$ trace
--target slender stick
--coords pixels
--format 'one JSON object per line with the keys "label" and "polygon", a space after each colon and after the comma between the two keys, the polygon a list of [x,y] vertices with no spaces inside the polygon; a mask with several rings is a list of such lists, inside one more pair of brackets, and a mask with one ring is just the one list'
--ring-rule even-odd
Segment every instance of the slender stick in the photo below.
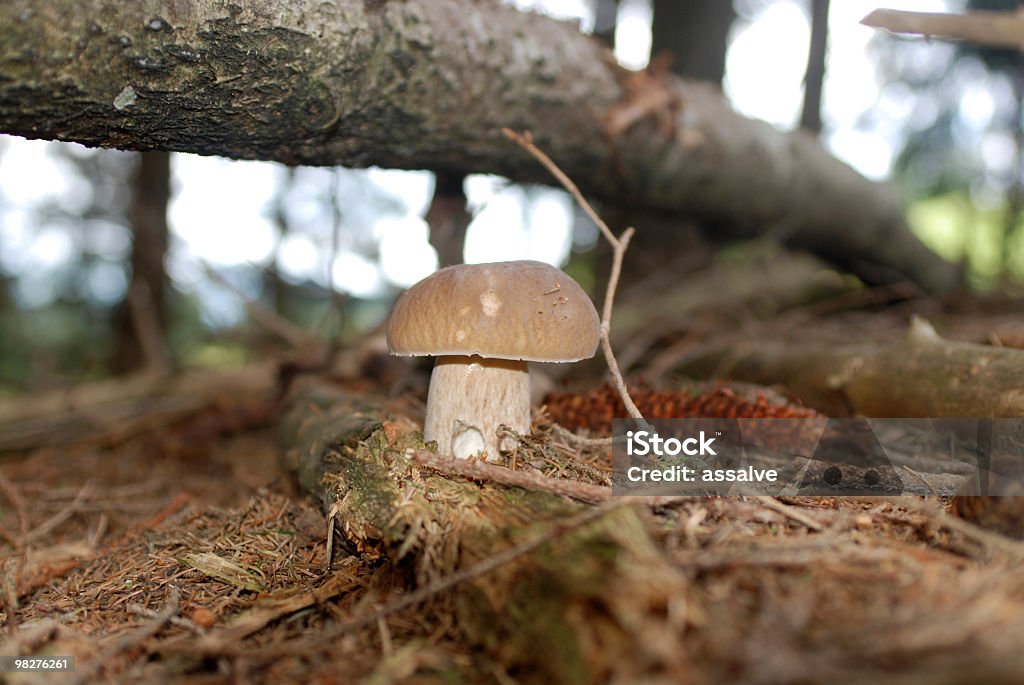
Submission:
{"label": "slender stick", "polygon": [[506,485],[521,487],[534,491],[542,491],[567,496],[580,501],[591,503],[606,501],[611,497],[611,488],[572,480],[547,477],[534,472],[518,471],[501,466],[436,454],[425,450],[411,450],[406,454],[419,465],[447,474],[453,474],[472,479],[492,481]]}
{"label": "slender stick", "polygon": [[610,325],[614,299],[621,271],[624,254],[635,231],[632,227],[626,228],[620,236],[616,237],[608,226],[599,216],[569,177],[541,150],[534,144],[528,132],[521,134],[504,127],[502,133],[529,153],[543,165],[563,186],[574,198],[596,225],[613,249],[613,260],[603,308],[601,324],[601,346],[609,369],[613,384],[620,395],[630,417],[643,421],[643,416],[631,398],[610,344]]}

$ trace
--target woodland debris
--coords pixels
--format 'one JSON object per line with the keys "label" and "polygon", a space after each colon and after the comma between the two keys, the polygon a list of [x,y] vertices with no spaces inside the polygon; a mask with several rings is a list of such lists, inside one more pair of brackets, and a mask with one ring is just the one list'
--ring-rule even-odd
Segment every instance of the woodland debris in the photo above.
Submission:
{"label": "woodland debris", "polygon": [[277,363],[265,362],[236,370],[221,372],[199,371],[185,372],[173,377],[148,373],[78,385],[68,389],[41,393],[34,397],[0,401],[0,455],[6,451],[21,451],[53,445],[106,445],[117,444],[137,435],[170,426],[189,418],[204,415],[201,425],[189,428],[201,434],[183,437],[184,443],[266,423],[271,415],[277,386]]}
{"label": "woodland debris", "polygon": [[868,343],[845,346],[743,341],[725,345],[684,363],[679,370],[699,376],[714,375],[766,385],[783,384],[791,395],[831,416],[861,415],[876,418],[894,417],[969,418],[1024,418],[1024,389],[1019,380],[1024,377],[1024,351],[944,340],[925,320],[916,319],[903,340],[889,344]]}

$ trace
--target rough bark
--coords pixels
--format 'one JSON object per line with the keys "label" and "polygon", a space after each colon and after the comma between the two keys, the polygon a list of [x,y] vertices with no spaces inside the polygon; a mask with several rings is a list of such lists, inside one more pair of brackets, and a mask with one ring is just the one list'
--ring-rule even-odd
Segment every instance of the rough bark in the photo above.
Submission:
{"label": "rough bark", "polygon": [[683,211],[709,219],[724,232],[741,235],[772,229],[876,281],[907,274],[927,287],[946,288],[956,281],[956,269],[938,260],[908,232],[900,206],[887,188],[870,182],[826,154],[810,137],[785,134],[732,113],[715,87],[670,79],[669,87],[685,103],[671,132],[644,122],[613,142],[603,135],[603,117],[623,96],[622,73],[608,62],[606,49],[573,27],[493,3],[458,0],[295,2],[264,0],[242,4],[205,0],[111,4],[97,0],[38,4],[5,0],[0,10],[0,131],[117,148],[174,150],[303,164],[421,168],[459,173],[490,172],[525,181],[550,182],[541,169],[500,135],[500,126],[531,130],[537,142],[588,192],[662,210]]}

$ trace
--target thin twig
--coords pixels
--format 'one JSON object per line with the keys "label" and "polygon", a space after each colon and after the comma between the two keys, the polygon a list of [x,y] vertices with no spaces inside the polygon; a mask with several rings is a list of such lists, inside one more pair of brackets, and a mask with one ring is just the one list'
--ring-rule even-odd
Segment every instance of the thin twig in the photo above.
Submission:
{"label": "thin twig", "polygon": [[[613,437],[593,438],[582,437],[554,422],[551,426],[552,431],[557,437],[575,445],[585,447],[612,447],[617,438]],[[625,440],[621,436],[619,440]]]}
{"label": "thin twig", "polygon": [[504,467],[483,462],[458,459],[453,456],[440,455],[424,450],[408,450],[407,455],[421,466],[435,470],[445,475],[453,475],[480,481],[493,482],[525,489],[563,495],[584,502],[605,504],[613,500],[621,504],[639,504],[649,507],[664,507],[699,498],[694,495],[645,495],[641,496],[615,495],[611,487],[588,484],[573,480],[552,478],[529,472],[515,471]]}
{"label": "thin twig", "polygon": [[79,506],[94,486],[91,482],[87,482],[80,490],[77,496],[67,505],[60,511],[25,535],[24,540],[26,544],[31,541],[43,537],[70,518],[74,514],[78,511]]}
{"label": "thin twig", "polygon": [[[207,634],[206,630],[198,626],[190,620],[179,616],[173,616],[167,621],[172,625],[181,627],[203,638]],[[158,618],[159,612],[137,604],[129,604],[127,608],[128,613],[145,618]]]}
{"label": "thin twig", "polygon": [[336,500],[331,507],[326,520],[327,529],[326,534],[325,564],[324,573],[330,573],[333,562],[334,548],[335,526],[336,519],[340,511],[340,504]]}
{"label": "thin twig", "polygon": [[824,528],[822,524],[792,507],[779,501],[776,498],[769,496],[758,497],[757,500],[761,505],[778,513],[794,521],[802,524],[811,530],[820,532]]}
{"label": "thin twig", "polygon": [[138,628],[118,638],[94,658],[84,663],[70,682],[71,685],[83,685],[93,679],[100,669],[110,664],[113,659],[122,652],[128,651],[140,645],[157,632],[178,613],[180,596],[178,590],[172,587],[166,604],[151,620]]}
{"label": "thin twig", "polygon": [[408,450],[407,455],[419,465],[438,471],[446,475],[456,475],[473,479],[499,483],[531,490],[563,495],[584,502],[592,503],[607,501],[612,495],[611,488],[565,479],[550,478],[533,472],[517,471],[501,466],[436,454],[426,450]]}
{"label": "thin twig", "polygon": [[292,323],[280,315],[258,302],[250,299],[238,288],[231,283],[209,263],[200,259],[200,263],[209,279],[232,292],[242,303],[253,322],[268,332],[277,336],[291,347],[295,349],[305,349],[309,348],[318,349],[326,346],[321,340],[304,329]]}
{"label": "thin twig", "polygon": [[1024,543],[1008,538],[980,527],[972,523],[949,514],[937,506],[911,498],[903,497],[896,500],[884,497],[873,497],[864,499],[907,509],[924,515],[930,518],[938,525],[946,528],[978,543],[990,554],[995,549],[1017,560],[1024,559]]}
{"label": "thin twig", "polygon": [[521,134],[504,127],[501,132],[529,153],[543,165],[562,185],[573,197],[599,229],[613,249],[612,265],[604,302],[601,323],[601,346],[615,387],[622,399],[629,417],[641,421],[645,420],[631,398],[610,344],[610,325],[614,299],[621,271],[624,254],[635,231],[632,227],[626,228],[620,236],[616,236],[584,197],[576,185],[557,165],[550,157],[536,146],[528,133]]}

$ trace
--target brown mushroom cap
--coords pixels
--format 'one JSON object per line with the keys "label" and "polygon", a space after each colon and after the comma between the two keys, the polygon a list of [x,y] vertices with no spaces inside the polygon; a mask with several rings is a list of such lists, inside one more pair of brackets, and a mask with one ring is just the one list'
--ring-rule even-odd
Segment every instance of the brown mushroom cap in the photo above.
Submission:
{"label": "brown mushroom cap", "polygon": [[513,261],[446,267],[412,286],[397,301],[388,325],[387,340],[389,352],[402,356],[478,355],[484,357],[543,362],[568,362],[593,357],[599,342],[599,318],[591,300],[576,282],[559,269],[537,261]]}

